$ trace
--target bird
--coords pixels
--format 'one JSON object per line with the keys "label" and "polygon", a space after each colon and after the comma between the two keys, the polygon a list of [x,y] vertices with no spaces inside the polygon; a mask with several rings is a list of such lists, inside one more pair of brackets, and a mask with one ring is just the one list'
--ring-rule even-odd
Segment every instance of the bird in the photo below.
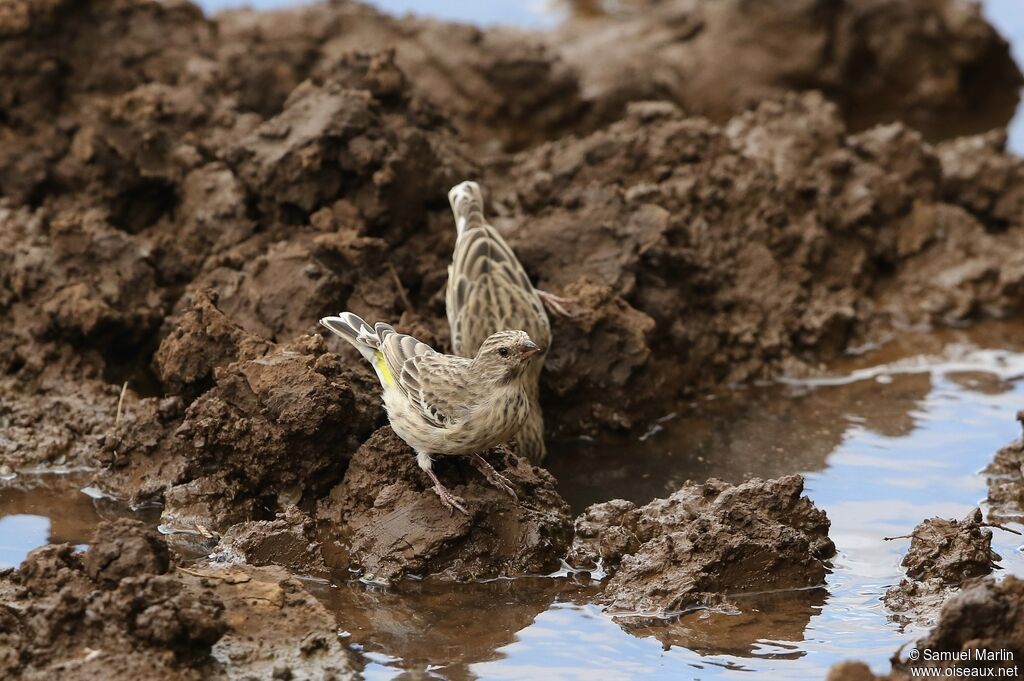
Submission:
{"label": "bird", "polygon": [[528,384],[530,409],[525,424],[515,438],[518,452],[534,464],[542,462],[546,454],[543,417],[539,401],[539,382],[541,369],[552,340],[551,328],[546,307],[556,314],[570,316],[565,307],[571,301],[535,288],[510,246],[484,216],[481,189],[475,181],[465,181],[450,189],[448,196],[456,224],[457,236],[446,289],[446,311],[450,328],[452,351],[458,356],[473,357],[491,333],[510,328],[524,329],[541,348],[540,361],[532,364]]}
{"label": "bird", "polygon": [[501,330],[487,337],[472,358],[442,354],[410,335],[399,333],[389,324],[378,322],[373,327],[352,312],[343,312],[338,315],[321,318],[320,324],[355,347],[373,367],[381,385],[383,400],[392,430],[416,452],[418,464],[429,478],[437,495],[450,512],[457,510],[468,515],[464,500],[451,493],[441,482],[432,468],[432,456],[437,455],[467,455],[475,467],[494,485],[516,498],[511,483],[482,457],[481,453],[507,442],[520,430],[529,413],[529,385],[541,349],[524,330]]}

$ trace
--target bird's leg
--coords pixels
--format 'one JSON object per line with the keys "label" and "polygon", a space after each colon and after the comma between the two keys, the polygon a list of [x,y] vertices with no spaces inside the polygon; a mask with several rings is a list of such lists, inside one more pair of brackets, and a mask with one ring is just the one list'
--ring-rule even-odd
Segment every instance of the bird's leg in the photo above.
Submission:
{"label": "bird's leg", "polygon": [[496,470],[478,453],[471,454],[471,460],[475,468],[485,476],[489,483],[509,494],[517,502],[518,498],[508,479]]}
{"label": "bird's leg", "polygon": [[433,483],[435,492],[439,497],[443,505],[448,508],[451,513],[456,509],[468,516],[469,513],[464,506],[464,500],[450,492],[440,481],[435,472],[433,472],[431,459],[429,454],[417,453],[417,462]]}
{"label": "bird's leg", "polygon": [[566,306],[571,306],[573,302],[572,299],[561,297],[540,289],[534,289],[545,308],[553,314],[564,317],[570,317],[573,315],[567,310]]}

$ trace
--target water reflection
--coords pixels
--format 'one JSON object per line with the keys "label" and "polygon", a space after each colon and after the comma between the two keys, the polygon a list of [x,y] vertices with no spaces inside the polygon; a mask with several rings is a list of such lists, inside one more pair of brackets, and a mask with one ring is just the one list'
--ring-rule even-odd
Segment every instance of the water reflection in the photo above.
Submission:
{"label": "water reflection", "polygon": [[74,476],[23,476],[4,482],[0,488],[0,567],[18,566],[30,550],[45,543],[64,543],[80,544],[88,541],[99,518],[90,498],[82,493],[68,494],[68,483],[83,482]]}
{"label": "water reflection", "polygon": [[154,521],[157,516],[150,512],[134,512],[118,501],[107,498],[93,498],[80,491],[92,476],[88,474],[24,474],[0,483],[0,567],[13,567],[19,565],[33,548],[49,543],[68,543],[79,545],[89,542],[96,526],[101,520],[124,516],[135,517],[145,521]]}
{"label": "water reflection", "polygon": [[344,581],[332,586],[322,583],[312,583],[307,588],[336,614],[339,628],[349,634],[353,643],[366,650],[384,653],[376,665],[388,666],[391,662],[407,672],[449,679],[475,678],[469,670],[471,665],[505,657],[498,650],[514,641],[516,633],[533,624],[537,616],[549,609],[556,599],[586,602],[594,595],[596,589],[570,581],[538,577],[470,584],[451,584],[429,579],[421,581],[404,580],[386,591],[365,586],[356,581]]}

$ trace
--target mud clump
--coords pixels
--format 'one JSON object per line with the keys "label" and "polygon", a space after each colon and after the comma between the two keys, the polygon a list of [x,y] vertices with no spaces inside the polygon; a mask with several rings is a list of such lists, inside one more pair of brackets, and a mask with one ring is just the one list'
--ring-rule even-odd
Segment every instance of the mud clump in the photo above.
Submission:
{"label": "mud clump", "polygon": [[[988,500],[991,506],[990,515],[995,522],[1020,522],[1024,517],[1024,439],[1018,439],[1005,446],[997,452],[992,462],[983,471],[988,478]],[[1024,410],[1017,414],[1018,420],[1024,428]]]}
{"label": "mud clump", "polygon": [[897,614],[897,619],[902,623],[913,621],[919,624],[933,624],[944,601],[963,585],[998,568],[996,564],[1002,558],[991,549],[992,531],[986,528],[980,509],[975,509],[960,521],[935,518],[925,520],[914,529],[910,547],[901,564],[906,568],[906,577],[886,592],[882,599],[888,609]]}
{"label": "mud clump", "polygon": [[292,504],[307,496],[315,500],[340,478],[350,451],[371,431],[379,413],[372,387],[350,372],[336,356],[326,353],[321,337],[304,337],[291,345],[273,347],[257,358],[237,361],[215,371],[214,386],[189,405],[180,420],[172,417],[157,433],[150,433],[151,421],[144,419],[123,430],[123,438],[109,446],[115,477],[104,475],[101,481],[134,491],[137,499],[164,497],[164,523],[189,527],[199,524],[219,531],[236,522],[263,519],[261,509]]}
{"label": "mud clump", "polygon": [[338,639],[333,616],[281,568],[202,566],[175,569],[168,561],[168,549],[161,536],[137,522],[124,519],[100,524],[92,545],[82,554],[69,545],[52,545],[33,550],[18,570],[0,573],[0,674],[5,678],[45,679],[57,672],[70,679],[189,679],[300,678],[350,679],[354,677],[352,655]]}
{"label": "mud clump", "polygon": [[752,591],[796,589],[822,584],[828,571],[827,561],[836,551],[828,536],[829,520],[803,493],[803,479],[798,475],[771,480],[754,479],[736,486],[713,479],[702,485],[688,484],[674,494],[641,507],[621,500],[592,505],[576,521],[576,536],[569,561],[575,566],[601,565],[614,573],[600,598],[614,611],[670,616],[693,609],[721,605],[729,595]]}
{"label": "mud clump", "polygon": [[222,603],[211,591],[186,584],[168,572],[168,550],[161,537],[134,521],[121,520],[100,524],[92,545],[82,554],[67,545],[50,545],[31,552],[19,570],[4,576],[0,588],[5,593],[0,630],[0,659],[6,677],[41,678],[60,667],[73,667],[73,679],[123,674],[126,679],[133,671],[148,678],[201,678],[197,670],[208,660],[211,648],[226,631]]}
{"label": "mud clump", "polygon": [[327,681],[345,681],[358,678],[355,656],[339,637],[334,616],[317,600],[306,591],[302,583],[281,567],[224,566],[206,565],[190,569],[190,576],[210,588],[225,605],[224,620],[229,628],[213,648],[211,655],[216,664],[211,666],[204,678],[234,680],[257,679],[323,679]]}
{"label": "mud clump", "polygon": [[971,651],[975,650],[1006,651],[1012,654],[1012,659],[1004,663],[979,660],[962,665],[968,667],[974,666],[987,668],[1018,665],[1024,654],[1024,581],[1009,575],[999,582],[989,577],[980,581],[951,598],[943,607],[937,625],[915,645],[920,649],[944,651]]}
{"label": "mud clump", "polygon": [[[975,581],[953,596],[944,604],[936,624],[927,635],[913,644],[915,650],[957,657],[953,660],[927,660],[920,656],[915,660],[908,652],[909,648],[903,647],[892,657],[892,672],[885,676],[874,676],[865,664],[858,662],[845,662],[833,667],[828,676],[829,681],[870,681],[879,680],[900,681],[923,676],[922,668],[938,668],[941,676],[969,677],[990,675],[1001,676],[1000,669],[1018,668],[1024,652],[1024,582],[1011,574],[1000,581],[988,577]],[[1008,659],[989,658],[988,653],[1004,654]]]}
{"label": "mud clump", "polygon": [[317,517],[330,523],[350,555],[351,564],[380,579],[392,580],[402,574],[439,576],[459,580],[489,577],[547,573],[557,568],[572,539],[572,522],[568,506],[558,495],[552,475],[511,454],[503,462],[492,456],[490,462],[509,479],[518,496],[518,501],[491,485],[461,457],[437,457],[433,469],[451,491],[465,500],[469,515],[448,512],[434,493],[428,478],[417,465],[414,452],[387,427],[376,432],[353,456],[343,480],[318,506]]}
{"label": "mud clump", "polygon": [[272,520],[242,522],[232,526],[220,537],[220,551],[228,558],[239,557],[247,564],[258,566],[274,564],[284,566],[295,572],[310,575],[327,575],[328,569],[324,563],[314,520],[294,506],[288,506]]}

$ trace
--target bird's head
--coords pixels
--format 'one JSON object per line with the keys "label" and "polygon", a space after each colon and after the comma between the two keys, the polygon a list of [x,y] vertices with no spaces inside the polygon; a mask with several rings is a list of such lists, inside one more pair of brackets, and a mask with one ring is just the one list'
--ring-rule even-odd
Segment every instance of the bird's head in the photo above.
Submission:
{"label": "bird's head", "polygon": [[493,380],[499,383],[509,383],[521,377],[532,363],[538,360],[542,350],[529,336],[526,332],[519,330],[507,330],[492,334],[481,345],[474,360],[474,369],[483,378]]}

